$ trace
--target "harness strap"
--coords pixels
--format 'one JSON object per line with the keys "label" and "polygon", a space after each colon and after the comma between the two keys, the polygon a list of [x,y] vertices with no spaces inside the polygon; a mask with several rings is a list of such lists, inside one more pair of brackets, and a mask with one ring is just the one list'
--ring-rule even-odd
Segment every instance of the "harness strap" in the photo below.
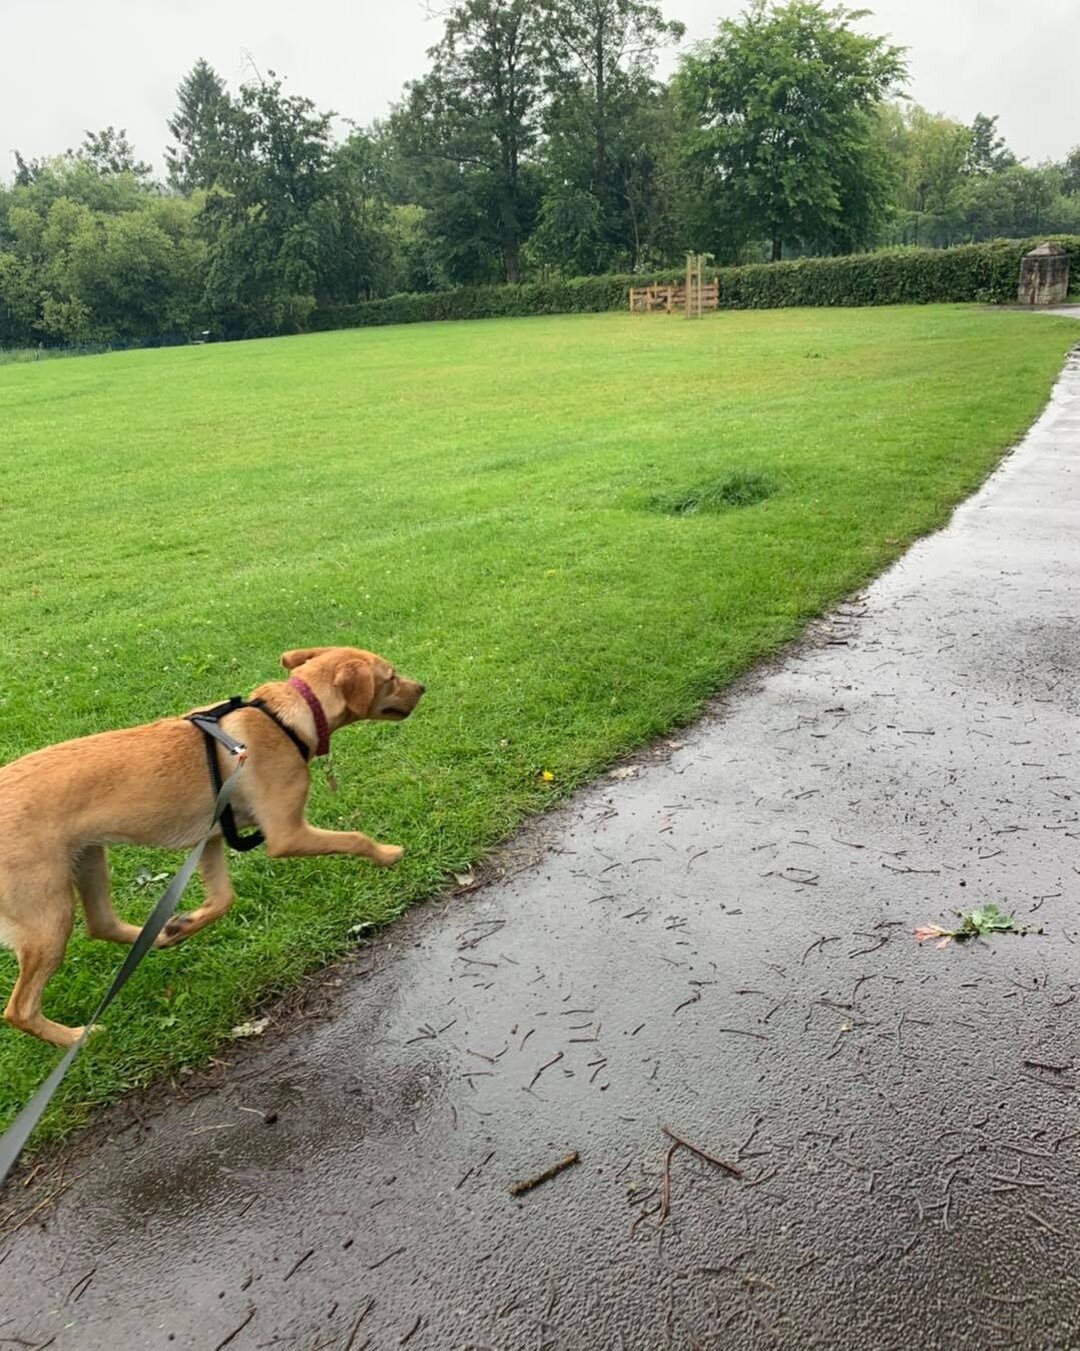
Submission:
{"label": "harness strap", "polygon": [[240,703],[242,707],[253,707],[258,709],[271,719],[288,738],[293,742],[305,763],[309,760],[311,753],[310,749],[298,734],[286,724],[260,698]]}
{"label": "harness strap", "polygon": [[[294,744],[306,764],[311,751],[298,735],[281,720],[261,699],[246,701],[239,695],[211,708],[189,715],[187,719],[203,734],[209,771],[215,794],[220,793],[223,781],[214,742],[219,743],[234,756],[245,748],[220,727],[220,719],[241,708],[256,708],[275,723]],[[266,837],[257,829],[244,836],[240,834],[231,805],[225,805],[220,816],[221,831],[229,846],[237,852],[248,852],[263,844]]]}

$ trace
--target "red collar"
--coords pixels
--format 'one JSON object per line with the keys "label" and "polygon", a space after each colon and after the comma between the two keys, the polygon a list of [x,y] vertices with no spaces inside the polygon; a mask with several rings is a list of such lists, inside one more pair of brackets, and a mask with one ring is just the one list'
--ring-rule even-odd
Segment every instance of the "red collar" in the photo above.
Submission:
{"label": "red collar", "polygon": [[310,687],[299,677],[291,676],[286,684],[295,689],[307,704],[313,716],[317,735],[317,744],[314,754],[315,758],[329,754],[330,733],[325,713],[318,698]]}

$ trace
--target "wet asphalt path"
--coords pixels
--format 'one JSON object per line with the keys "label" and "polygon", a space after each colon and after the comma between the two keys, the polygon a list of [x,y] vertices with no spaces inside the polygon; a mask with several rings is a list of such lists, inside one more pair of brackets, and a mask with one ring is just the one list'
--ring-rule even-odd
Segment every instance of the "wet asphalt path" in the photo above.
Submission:
{"label": "wet asphalt path", "polygon": [[[354,963],[334,992],[336,1014],[246,1048],[223,1088],[164,1108],[144,1125],[123,1114],[43,1225],[34,1220],[0,1248],[0,1347],[111,1348],[470,1348],[1041,1347],[1080,1345],[1080,1058],[1080,643],[1080,359],[1073,357],[1048,411],[1020,449],[952,522],[774,667],[743,683],[700,723],[621,778],[605,778],[540,826],[552,843],[541,862],[469,897],[415,911]],[[914,944],[912,928],[989,899],[1046,932],[939,951]],[[738,1179],[681,1148],[670,1159],[669,1216],[659,1228],[668,1128],[742,1170]],[[506,1189],[575,1150],[581,1163],[517,1199]]]}

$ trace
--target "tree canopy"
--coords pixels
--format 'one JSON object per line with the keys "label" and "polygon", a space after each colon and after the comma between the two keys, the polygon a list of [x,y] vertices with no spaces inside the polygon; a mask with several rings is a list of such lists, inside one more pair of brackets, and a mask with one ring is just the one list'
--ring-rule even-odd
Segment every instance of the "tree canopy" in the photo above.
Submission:
{"label": "tree canopy", "polygon": [[723,20],[716,38],[688,55],[675,81],[675,93],[686,129],[683,138],[687,162],[706,207],[702,217],[706,245],[718,247],[723,236],[736,245],[762,235],[770,241],[772,258],[781,258],[784,241],[824,252],[870,244],[888,206],[888,176],[874,138],[874,109],[902,84],[906,71],[903,54],[883,40],[857,32],[853,24],[867,13],[798,0],[778,8],[756,0],[740,20]]}
{"label": "tree canopy", "polygon": [[671,80],[658,79],[660,57],[683,39],[683,26],[650,0],[450,0],[426,64],[383,119],[366,128],[343,122],[270,71],[233,89],[202,59],[179,82],[161,182],[116,126],[87,132],[78,148],[37,160],[15,152],[10,180],[0,184],[0,345],[163,338],[208,328],[231,337],[301,329],[313,309],[414,290],[562,275],[670,267],[690,248],[730,261],[860,250],[883,244],[944,246],[994,237],[1080,231],[1080,144],[1059,163],[1027,164],[1013,153],[995,115],[979,111],[967,122],[922,108],[903,97],[907,56],[873,32],[869,13],[807,0],[753,0],[741,17],[720,22],[712,39],[681,53]]}

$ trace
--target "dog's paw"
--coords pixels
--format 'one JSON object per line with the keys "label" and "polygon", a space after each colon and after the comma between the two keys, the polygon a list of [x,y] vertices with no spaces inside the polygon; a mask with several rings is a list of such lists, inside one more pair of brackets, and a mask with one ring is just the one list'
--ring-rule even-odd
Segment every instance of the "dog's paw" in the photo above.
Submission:
{"label": "dog's paw", "polygon": [[401,860],[404,854],[404,850],[401,846],[385,845],[380,845],[372,856],[372,860],[377,866],[389,868],[397,865]]}
{"label": "dog's paw", "polygon": [[55,1043],[67,1049],[79,1042],[85,1036],[88,1040],[105,1031],[105,1024],[94,1024],[87,1027],[83,1026],[70,1028],[61,1028],[63,1036],[55,1038]]}
{"label": "dog's paw", "polygon": [[156,939],[154,944],[155,948],[166,948],[176,945],[187,936],[190,925],[190,916],[186,914],[180,914],[170,919]]}

